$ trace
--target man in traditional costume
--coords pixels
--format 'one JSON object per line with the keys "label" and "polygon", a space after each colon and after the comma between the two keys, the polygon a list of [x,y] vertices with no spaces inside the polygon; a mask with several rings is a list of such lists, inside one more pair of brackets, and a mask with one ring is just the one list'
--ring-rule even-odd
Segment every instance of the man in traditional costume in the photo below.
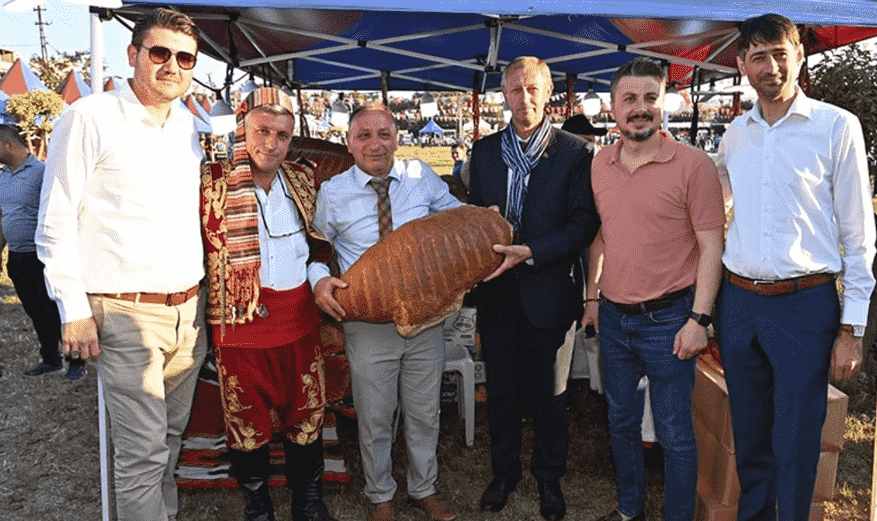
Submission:
{"label": "man in traditional costume", "polygon": [[207,319],[212,328],[232,472],[246,498],[244,521],[274,520],[274,511],[267,484],[271,472],[269,449],[273,424],[282,429],[287,484],[291,492],[293,521],[332,521],[322,498],[323,448],[321,433],[325,403],[325,383],[318,313],[307,277],[308,262],[329,260],[332,246],[311,227],[316,195],[313,165],[305,160],[285,160],[293,134],[295,109],[291,98],[276,88],[260,88],[252,92],[238,109],[232,161],[208,163],[202,167],[202,221],[208,268],[208,300]]}

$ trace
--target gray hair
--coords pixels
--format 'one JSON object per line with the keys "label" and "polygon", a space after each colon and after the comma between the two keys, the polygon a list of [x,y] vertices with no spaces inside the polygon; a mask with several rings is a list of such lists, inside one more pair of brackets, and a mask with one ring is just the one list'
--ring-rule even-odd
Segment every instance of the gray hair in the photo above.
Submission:
{"label": "gray hair", "polygon": [[539,68],[547,83],[552,84],[551,70],[543,59],[533,56],[518,56],[511,61],[505,68],[502,75],[501,84],[502,89],[505,89],[507,85],[507,78],[510,73],[516,70],[522,69],[528,65],[532,64]]}

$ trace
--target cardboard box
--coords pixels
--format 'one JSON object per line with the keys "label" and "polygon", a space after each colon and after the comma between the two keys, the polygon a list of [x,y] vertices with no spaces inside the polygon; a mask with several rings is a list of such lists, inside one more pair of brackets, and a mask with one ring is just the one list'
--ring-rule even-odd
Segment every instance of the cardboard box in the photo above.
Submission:
{"label": "cardboard box", "polygon": [[823,446],[827,446],[832,451],[841,451],[844,441],[845,423],[848,405],[848,397],[845,393],[830,385],[829,386],[828,392],[827,413],[822,433],[822,442]]}
{"label": "cardboard box", "polygon": [[[696,382],[692,402],[693,422],[698,445],[698,494],[721,506],[735,505],[741,492],[736,472],[736,465],[727,392],[724,378],[720,371],[710,364],[698,361]],[[848,397],[843,393],[830,385],[828,392],[828,411],[823,431],[823,442],[817,472],[814,494],[814,501],[824,501],[833,499],[837,473],[838,453],[842,445]]]}
{"label": "cardboard box", "polygon": [[[730,453],[734,453],[732,424],[730,415],[727,388],[723,372],[708,360],[698,360],[697,365],[696,381],[692,397],[692,414],[704,424],[708,429],[726,448]],[[848,398],[844,393],[830,385],[827,395],[828,410],[822,433],[823,451],[840,451],[843,445]]]}
{"label": "cardboard box", "polygon": [[[709,498],[705,498],[698,494],[696,508],[695,521],[737,521],[736,513],[737,509],[736,501],[733,505],[727,506],[721,505]],[[823,521],[824,517],[824,504],[821,502],[815,502],[811,504],[810,515],[808,521]]]}
{"label": "cardboard box", "polygon": [[823,445],[823,450],[820,455],[814,490],[814,501],[830,501],[833,499],[837,477],[837,468],[839,457],[839,452],[835,451],[829,451],[827,446]]}
{"label": "cardboard box", "polygon": [[701,422],[705,428],[715,436],[726,449],[728,453],[734,454],[732,428],[727,389],[724,377],[717,369],[698,359],[695,385],[692,396],[692,411],[693,417]]}
{"label": "cardboard box", "polygon": [[[693,421],[698,448],[698,479],[697,490],[699,495],[718,505],[725,506],[736,505],[740,495],[740,487],[736,469],[735,454],[727,451],[726,447],[695,417]],[[839,453],[823,445],[818,464],[814,493],[814,502],[829,501],[833,499],[837,475],[837,468]]]}
{"label": "cardboard box", "polygon": [[736,505],[740,492],[739,481],[736,472],[735,455],[727,450],[725,446],[711,433],[696,416],[693,420],[698,450],[698,475],[697,490],[699,494],[722,506]]}

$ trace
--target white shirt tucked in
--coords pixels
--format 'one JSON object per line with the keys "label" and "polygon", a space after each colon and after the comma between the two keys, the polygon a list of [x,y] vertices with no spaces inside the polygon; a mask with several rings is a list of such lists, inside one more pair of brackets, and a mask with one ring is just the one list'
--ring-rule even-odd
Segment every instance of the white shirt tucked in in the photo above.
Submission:
{"label": "white shirt tucked in", "polygon": [[62,115],[51,139],[42,191],[36,241],[39,258],[46,264],[45,275],[50,296],[57,302],[64,323],[92,316],[86,293],[149,292],[179,292],[197,284],[204,276],[203,251],[200,228],[199,206],[200,162],[203,156],[192,114],[180,103],[174,103],[168,119],[162,127],[156,124],[125,81],[119,90],[92,95],[75,102]]}
{"label": "white shirt tucked in", "polygon": [[841,273],[845,289],[842,324],[865,325],[871,292],[875,284],[871,269],[875,253],[874,211],[872,207],[866,155],[861,125],[854,115],[838,107],[808,98],[799,90],[787,114],[771,126],[763,119],[758,105],[733,121],[721,142],[718,163],[721,175],[728,175],[733,198],[734,214],[728,232],[723,262],[730,271],[745,277],[761,280],[778,280],[818,273]]}
{"label": "white shirt tucked in", "polygon": [[266,193],[259,185],[255,188],[259,209],[258,227],[261,259],[259,274],[261,286],[280,291],[296,288],[307,280],[306,263],[310,254],[303,223],[295,203],[285,184],[278,173],[272,181],[270,192]]}

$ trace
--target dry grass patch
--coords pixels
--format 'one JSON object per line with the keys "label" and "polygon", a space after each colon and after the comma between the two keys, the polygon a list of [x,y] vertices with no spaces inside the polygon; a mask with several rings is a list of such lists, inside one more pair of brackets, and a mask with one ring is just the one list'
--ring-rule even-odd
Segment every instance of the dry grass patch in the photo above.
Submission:
{"label": "dry grass patch", "polygon": [[[37,338],[7,279],[0,278],[0,418],[0,518],[4,521],[93,521],[101,518],[96,372],[91,362],[87,365],[89,374],[78,382],[66,382],[61,372],[29,379],[20,375],[39,361]],[[487,404],[478,403],[476,413],[476,442],[470,449],[463,444],[463,425],[454,406],[443,406],[439,447],[439,492],[453,508],[461,521],[540,521],[535,481],[527,470],[532,445],[532,431],[527,421],[524,431],[524,477],[502,514],[481,513],[477,503],[491,476],[487,426]],[[570,388],[570,441],[569,470],[563,481],[570,521],[590,521],[610,511],[617,504],[606,422],[606,400],[589,390],[587,381],[576,381]],[[867,413],[847,417],[845,448],[839,458],[837,490],[833,501],[826,504],[826,521],[866,520],[869,512],[874,435],[874,409]],[[352,478],[348,484],[327,486],[326,503],[339,521],[367,520],[369,503],[362,493],[363,483],[355,421],[339,420],[338,433]],[[244,504],[238,490],[180,489],[180,521],[239,521]],[[408,501],[405,486],[405,446],[400,438],[394,446],[394,476],[399,484],[395,502],[399,521],[423,521],[426,517]],[[660,521],[663,483],[659,450],[647,452],[647,519]],[[279,520],[288,519],[289,507],[285,489],[272,489]],[[447,147],[424,148],[408,147],[420,152],[446,153],[449,158]]]}

